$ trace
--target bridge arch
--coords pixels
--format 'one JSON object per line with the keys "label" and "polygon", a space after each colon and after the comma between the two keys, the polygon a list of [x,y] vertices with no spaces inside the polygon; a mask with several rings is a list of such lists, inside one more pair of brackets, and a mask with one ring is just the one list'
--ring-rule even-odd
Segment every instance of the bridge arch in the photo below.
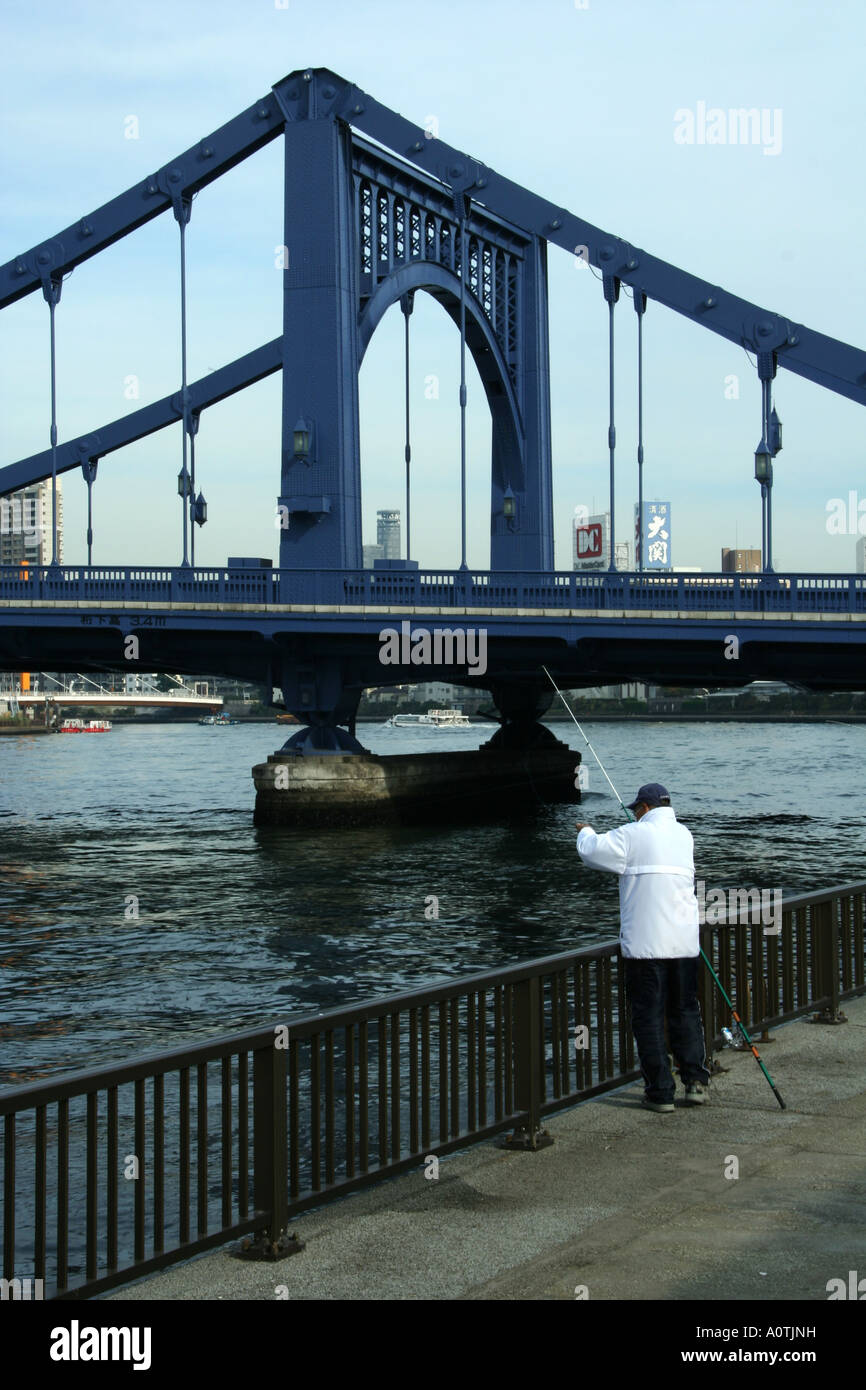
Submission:
{"label": "bridge arch", "polygon": [[[522,423],[519,405],[501,348],[487,318],[475,297],[467,292],[465,299],[466,344],[484,388],[491,420],[490,515],[494,516],[501,511],[503,494],[508,486],[517,494],[526,492],[525,466],[521,445]],[[440,304],[459,330],[461,298],[460,277],[443,266],[424,261],[402,265],[380,282],[359,315],[359,368],[375,332],[389,309],[400,301],[405,294],[423,291]]]}

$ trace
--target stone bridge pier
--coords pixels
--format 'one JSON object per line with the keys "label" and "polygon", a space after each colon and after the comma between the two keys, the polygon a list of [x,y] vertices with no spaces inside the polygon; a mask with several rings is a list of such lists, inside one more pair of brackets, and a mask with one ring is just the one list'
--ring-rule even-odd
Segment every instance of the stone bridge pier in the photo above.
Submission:
{"label": "stone bridge pier", "polygon": [[[581,757],[538,721],[549,708],[554,692],[545,690],[537,678],[491,680],[490,689],[501,727],[480,748],[407,754],[400,751],[399,730],[393,730],[394,751],[377,755],[365,749],[355,735],[355,721],[362,688],[381,682],[382,669],[359,659],[317,655],[313,660],[283,660],[281,679],[285,705],[303,724],[267,761],[252,768],[256,791],[255,824],[294,827],[495,820],[530,813],[551,802],[579,802],[578,773]],[[389,678],[397,684],[419,679],[419,667],[390,669]],[[438,673],[458,684],[468,679],[465,670]]]}

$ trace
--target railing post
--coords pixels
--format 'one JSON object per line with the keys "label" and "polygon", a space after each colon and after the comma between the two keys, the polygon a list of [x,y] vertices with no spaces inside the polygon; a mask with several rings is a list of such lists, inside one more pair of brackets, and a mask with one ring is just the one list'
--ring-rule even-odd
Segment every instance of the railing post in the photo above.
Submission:
{"label": "railing post", "polygon": [[813,1015],[811,1022],[827,1024],[840,1024],[848,1021],[840,1007],[839,950],[839,935],[836,909],[838,900],[834,898],[828,902],[813,906],[810,913],[811,943],[815,961],[815,983],[818,1001],[823,1001],[824,1007],[820,1013]]}
{"label": "railing post", "polygon": [[543,1090],[544,1049],[542,1044],[541,989],[540,977],[534,976],[515,983],[512,994],[513,1002],[513,1017],[512,1028],[516,1108],[528,1118],[524,1127],[516,1130],[505,1141],[506,1147],[534,1151],[552,1144],[554,1139],[541,1127],[540,1112]]}
{"label": "railing post", "polygon": [[[245,1240],[237,1254],[248,1259],[275,1261],[304,1249],[304,1243],[295,1236],[285,1235],[288,1218],[287,1048],[287,1028],[276,1028],[271,1042],[253,1051],[253,1199],[255,1213],[267,1213],[267,1225],[254,1241]],[[239,1097],[239,1104],[246,1104],[246,1097]]]}

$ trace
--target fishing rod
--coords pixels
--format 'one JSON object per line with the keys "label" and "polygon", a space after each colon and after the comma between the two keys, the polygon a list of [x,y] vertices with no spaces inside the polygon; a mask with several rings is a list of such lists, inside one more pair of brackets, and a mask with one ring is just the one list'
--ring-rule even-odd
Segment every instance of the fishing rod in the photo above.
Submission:
{"label": "fishing rod", "polygon": [[[787,1109],[786,1105],[770,1075],[733,1004],[702,947],[699,946],[699,952],[730,1010],[735,1021],[752,1052],[782,1109]],[[541,666],[585,741],[619,804],[631,821],[636,819],[630,809],[624,805],[594,748],[576,718],[568,703],[545,665]]]}
{"label": "fishing rod", "polygon": [[732,1013],[733,1018],[737,1024],[769,1084],[781,1108],[786,1109],[786,1105],[770,1075],[742,1021],[702,948],[700,952],[715,982]]}
{"label": "fishing rod", "polygon": [[592,745],[575,716],[564,696],[557,686],[546,666],[541,666],[550,681],[553,687],[585,741],[618,802],[631,821],[635,819],[631,811],[625,806]]}

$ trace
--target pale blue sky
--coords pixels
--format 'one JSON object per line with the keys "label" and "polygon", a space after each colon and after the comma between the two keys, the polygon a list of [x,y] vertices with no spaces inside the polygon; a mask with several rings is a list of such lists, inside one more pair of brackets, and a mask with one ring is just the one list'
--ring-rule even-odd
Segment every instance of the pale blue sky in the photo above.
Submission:
{"label": "pale blue sky", "polygon": [[[859,346],[866,346],[862,184],[864,7],[859,2],[591,0],[586,10],[567,0],[441,0],[434,6],[340,0],[219,0],[131,4],[4,0],[0,67],[3,167],[0,261],[21,253],[130,186],[245,108],[290,70],[327,65],[420,125],[435,115],[443,139],[629,242],[800,323]],[[742,351],[651,303],[646,318],[646,495],[672,500],[674,563],[718,569],[720,546],[760,544],[760,513],[752,456],[761,431],[757,374]],[[57,317],[59,438],[76,436],[178,387],[177,226],[164,216],[76,270],[65,283]],[[277,335],[282,309],[273,247],[282,241],[280,140],[197,197],[188,236],[190,379]],[[576,504],[601,509],[607,499],[607,311],[597,279],[550,249],[552,388],[557,564],[571,566],[570,522]],[[777,568],[853,570],[855,537],[826,533],[827,502],[863,485],[863,408],[780,371],[775,391],[786,443],[776,465],[774,525]],[[209,522],[197,538],[197,562],[222,564],[229,554],[276,555],[274,505],[279,483],[279,382],[276,377],[204,414],[196,468],[209,505]],[[438,305],[419,295],[413,320],[414,554],[429,566],[459,564],[458,337]],[[170,563],[179,560],[179,426],[102,461],[94,495],[97,563]],[[377,331],[361,376],[365,541],[375,540],[375,509],[403,505],[402,322],[395,307]],[[35,294],[0,317],[0,461],[9,462],[48,445],[47,306]],[[618,535],[630,534],[636,487],[636,316],[624,296],[618,309]],[[761,146],[677,144],[675,112],[710,107],[780,110],[780,153],[765,155]],[[489,560],[489,420],[475,373],[469,375],[470,565],[483,568]],[[65,477],[66,559],[84,559],[85,489],[79,475]],[[124,139],[125,117],[138,117],[139,139]],[[425,399],[425,379],[439,376],[439,400]],[[138,401],[123,394],[130,375],[141,383]],[[739,378],[739,399],[725,399],[729,376]]]}

